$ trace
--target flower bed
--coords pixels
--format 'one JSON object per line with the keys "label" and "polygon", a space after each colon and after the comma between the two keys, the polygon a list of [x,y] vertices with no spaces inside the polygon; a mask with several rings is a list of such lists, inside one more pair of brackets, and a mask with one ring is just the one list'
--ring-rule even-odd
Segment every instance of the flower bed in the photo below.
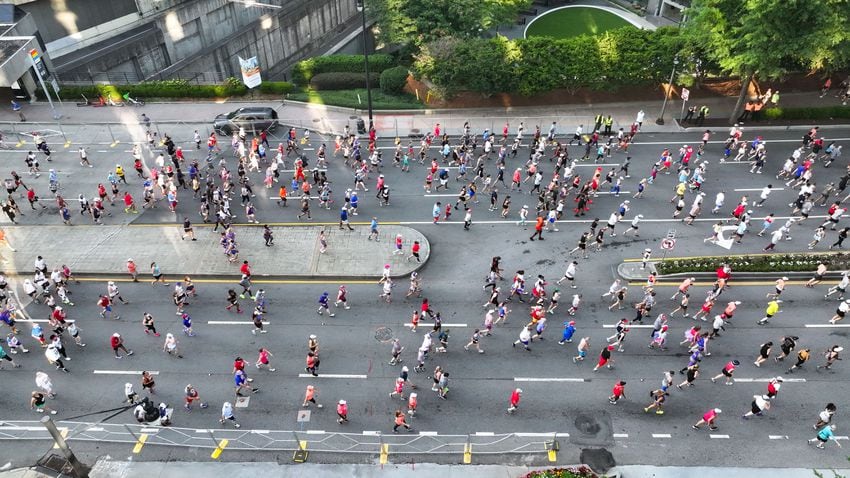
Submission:
{"label": "flower bed", "polygon": [[577,466],[579,467],[556,468],[531,472],[523,476],[522,478],[598,478],[599,476],[586,466]]}
{"label": "flower bed", "polygon": [[807,272],[815,270],[818,264],[823,262],[827,265],[828,269],[833,271],[850,269],[850,253],[832,253],[771,254],[757,255],[729,256],[710,256],[698,258],[680,259],[669,259],[657,262],[655,267],[659,275],[700,272],[713,272],[723,264],[728,264],[734,272]]}

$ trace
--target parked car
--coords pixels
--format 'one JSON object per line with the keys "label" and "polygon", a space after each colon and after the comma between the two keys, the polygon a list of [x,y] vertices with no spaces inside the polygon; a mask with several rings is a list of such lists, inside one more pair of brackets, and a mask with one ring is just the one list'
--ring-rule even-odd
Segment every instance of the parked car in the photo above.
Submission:
{"label": "parked car", "polygon": [[231,135],[241,127],[249,134],[255,133],[259,134],[261,130],[272,131],[276,128],[278,116],[277,111],[269,107],[243,107],[229,113],[218,115],[214,121],[214,129],[217,134],[227,136]]}

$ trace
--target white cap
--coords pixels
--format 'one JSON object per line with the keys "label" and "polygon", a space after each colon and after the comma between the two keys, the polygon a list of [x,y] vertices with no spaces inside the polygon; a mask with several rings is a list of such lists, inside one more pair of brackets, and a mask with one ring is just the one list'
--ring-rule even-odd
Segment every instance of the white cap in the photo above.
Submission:
{"label": "white cap", "polygon": [[518,389],[517,387],[516,392],[521,394],[522,392],[523,394],[523,390],[519,388]]}
{"label": "white cap", "polygon": [[783,280],[787,281],[788,279],[789,281],[789,278],[785,276],[783,276],[782,279]]}
{"label": "white cap", "polygon": [[113,337],[120,337],[120,334],[119,333],[115,333],[114,332]]}
{"label": "white cap", "polygon": [[741,303],[741,301],[734,301],[735,306],[736,305],[740,305]]}
{"label": "white cap", "polygon": [[718,408],[715,408],[713,411],[718,414],[723,412],[722,411],[722,410]]}
{"label": "white cap", "polygon": [[339,404],[341,405],[345,405],[347,402],[344,400],[339,400]]}
{"label": "white cap", "polygon": [[403,366],[402,368],[402,372],[408,372],[409,370],[407,366]]}
{"label": "white cap", "polygon": [[311,339],[316,339],[317,337],[316,335],[312,334],[308,337]]}
{"label": "white cap", "polygon": [[638,218],[642,218],[645,216],[642,214],[638,214],[637,216]]}

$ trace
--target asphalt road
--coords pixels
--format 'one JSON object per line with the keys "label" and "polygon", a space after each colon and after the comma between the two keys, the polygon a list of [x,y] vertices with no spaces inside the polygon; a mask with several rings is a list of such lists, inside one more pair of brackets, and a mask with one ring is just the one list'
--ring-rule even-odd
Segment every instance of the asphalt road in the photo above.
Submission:
{"label": "asphalt road", "polygon": [[[572,222],[559,225],[560,232],[545,233],[546,243],[530,243],[524,230],[476,205],[471,232],[454,225],[430,225],[431,198],[422,191],[423,167],[416,165],[411,173],[385,168],[393,193],[391,207],[379,208],[369,192],[363,195],[360,217],[413,224],[427,235],[434,253],[423,271],[425,294],[451,331],[449,353],[429,358],[428,371],[438,364],[450,372],[452,381],[448,401],[439,400],[428,390],[427,374],[411,374],[420,396],[419,414],[411,421],[416,430],[450,434],[560,431],[572,434],[570,442],[558,459],[575,462],[581,446],[607,446],[619,463],[648,463],[772,466],[811,465],[840,467],[844,458],[834,449],[822,452],[805,447],[818,412],[830,400],[839,406],[837,435],[847,436],[842,410],[848,375],[841,362],[831,372],[815,371],[811,362],[804,371],[788,375],[785,366],[769,364],[757,369],[752,364],[760,344],[792,333],[817,354],[831,344],[847,345],[845,327],[805,327],[826,324],[837,303],[822,300],[823,286],[815,291],[792,285],[783,296],[782,312],[767,327],[757,327],[771,285],[734,286],[720,298],[743,301],[729,330],[709,346],[712,355],[703,361],[704,374],[690,391],[673,390],[664,416],[643,413],[650,391],[658,387],[664,371],[684,367],[688,355],[677,344],[690,319],[672,319],[669,351],[648,350],[649,330],[635,327],[628,336],[624,353],[615,355],[615,369],[591,372],[592,363],[622,312],[608,312],[607,301],[599,298],[613,279],[613,270],[622,259],[637,257],[645,246],[654,248],[671,227],[677,231],[675,255],[720,254],[727,250],[702,243],[711,222],[702,221],[692,228],[669,220],[674,177],[661,175],[643,199],[632,199],[632,213],[647,216],[639,239],[617,237],[587,261],[580,260],[578,284],[585,301],[576,318],[580,335],[591,336],[590,359],[580,367],[572,363],[576,343],[558,346],[561,324],[569,318],[563,305],[551,316],[545,340],[532,344],[532,353],[510,347],[528,316],[526,307],[514,302],[509,323],[481,342],[486,353],[465,352],[461,347],[483,319],[481,285],[492,255],[502,255],[506,275],[523,268],[529,278],[541,273],[551,282],[563,274],[566,254],[587,224]],[[283,284],[266,286],[270,303],[268,335],[251,336],[248,318],[223,311],[225,283],[198,284],[201,297],[188,308],[195,321],[196,338],[183,336],[167,290],[145,284],[122,284],[122,291],[131,304],[117,306],[121,321],[100,320],[93,300],[105,284],[88,282],[75,287],[69,318],[78,320],[87,348],[79,349],[68,343],[71,374],[49,370],[60,396],[54,402],[60,420],[120,405],[126,380],[139,384],[136,376],[93,372],[157,370],[158,398],[176,406],[176,427],[216,428],[220,402],[234,398],[230,370],[233,357],[239,354],[252,363],[260,345],[272,351],[277,372],[250,370],[261,392],[236,414],[245,428],[298,429],[297,415],[306,385],[316,384],[324,410],[314,410],[304,430],[391,431],[391,415],[403,402],[387,397],[400,368],[387,365],[390,345],[375,339],[389,330],[405,344],[404,364],[412,366],[425,326],[416,335],[403,326],[418,301],[378,302],[378,285],[349,284],[352,309],[327,319],[316,316],[314,302],[323,289],[333,292],[338,284]],[[765,133],[770,159],[763,175],[748,175],[745,165],[718,165],[719,145],[711,144],[705,157],[709,160],[706,204],[721,187],[727,191],[727,216],[734,202],[735,189],[759,189],[769,181],[780,187],[770,174],[798,142],[799,133]],[[5,370],[4,419],[38,419],[27,407],[35,371],[48,365],[27,337],[32,352],[21,358],[22,368]],[[90,152],[95,168],[80,168],[73,153],[58,153],[54,162],[63,172],[63,186],[69,199],[105,179],[105,167],[118,155],[129,170],[129,155],[114,149],[106,153]],[[622,188],[628,192],[663,147],[695,142],[693,135],[645,135],[632,148],[632,178]],[[786,381],[774,406],[764,417],[745,422],[740,418],[754,395],[766,391],[765,379],[778,375],[798,381]],[[162,333],[173,332],[180,338],[183,360],[162,353],[162,339],[143,335],[141,312],[152,312]],[[352,377],[302,379],[307,336],[317,334],[321,344],[321,373]],[[193,383],[212,407],[187,413],[179,408],[185,383]],[[730,359],[740,359],[739,384],[729,387],[707,381]],[[785,216],[794,193],[787,189],[773,193],[761,212]],[[722,408],[719,431],[693,430],[689,427],[712,406]],[[27,462],[46,450],[5,443],[0,457]],[[260,219],[282,223],[294,221],[293,208],[280,212],[272,202],[259,202]],[[115,361],[107,344],[112,332],[120,332],[136,355]],[[601,194],[590,212],[605,220],[623,199]],[[781,244],[780,252],[806,249],[814,219],[789,241]],[[149,446],[140,459],[198,457],[196,449],[182,453]],[[138,223],[173,223],[176,216],[160,209],[131,218]],[[85,454],[129,454],[125,446],[79,444]],[[332,404],[341,398],[349,401],[351,422],[341,427],[336,423]],[[627,380],[627,399],[614,406],[605,400],[617,379]],[[525,391],[518,413],[505,414],[510,391],[518,386]],[[338,195],[349,177],[339,164],[332,164],[329,174]],[[768,241],[747,236],[732,252],[759,251]],[[672,288],[660,288],[658,312],[670,312]],[[844,163],[815,169],[818,182],[843,170]],[[56,223],[56,214],[34,218],[27,214],[22,223]],[[196,203],[189,198],[180,203],[178,216],[195,212]],[[43,253],[50,263],[61,261],[61,245]],[[27,312],[37,319],[46,315],[46,306],[27,305]],[[335,212],[320,211],[313,222],[338,220]],[[591,437],[577,432],[589,422],[600,431]],[[704,296],[706,286],[693,292],[693,309]],[[129,411],[111,421],[132,423]],[[207,321],[241,321],[245,324],[212,325]],[[635,285],[628,296],[629,303],[640,299]],[[848,132],[832,131],[834,137],[849,137]],[[18,161],[22,153],[2,152]],[[35,181],[46,190],[45,175]],[[622,162],[616,153],[609,164]]]}

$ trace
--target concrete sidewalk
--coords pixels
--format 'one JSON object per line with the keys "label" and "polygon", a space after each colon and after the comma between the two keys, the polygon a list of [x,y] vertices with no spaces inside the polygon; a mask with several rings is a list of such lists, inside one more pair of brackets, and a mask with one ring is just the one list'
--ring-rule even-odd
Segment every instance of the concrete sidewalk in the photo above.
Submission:
{"label": "concrete sidewalk", "polygon": [[[219,245],[220,232],[214,232],[212,227],[195,225],[197,241],[181,240],[182,226],[102,226],[88,225],[66,226],[14,226],[4,228],[7,239],[16,252],[3,248],[0,252],[4,274],[31,275],[36,255],[42,255],[50,268],[67,264],[77,275],[127,278],[126,261],[132,257],[138,266],[140,280],[150,280],[149,265],[156,260],[167,280],[174,281],[187,274],[196,279],[237,278],[243,259],[250,262],[256,280],[344,279],[377,280],[381,275],[385,264],[392,264],[392,276],[405,277],[425,263],[430,255],[430,245],[423,234],[409,227],[385,225],[380,227],[381,241],[368,241],[369,226],[357,225],[354,231],[340,230],[336,224],[322,223],[312,226],[305,222],[304,226],[273,226],[274,247],[264,246],[262,227],[252,226],[235,226],[236,238],[240,252],[238,261],[229,263]],[[422,263],[407,260],[413,241],[420,241]],[[404,237],[404,255],[392,255],[396,233]],[[325,229],[328,245],[327,253],[321,254],[318,238],[320,229]],[[59,244],[69,245],[64,250]]]}
{"label": "concrete sidewalk", "polygon": [[[414,465],[400,465],[304,464],[281,464],[277,462],[236,463],[184,462],[151,462],[111,460],[107,457],[98,461],[90,472],[90,478],[182,478],[188,476],[226,476],[230,478],[281,477],[294,477],[313,476],[325,478],[407,478],[426,477],[463,478],[519,478],[534,470],[547,469],[538,467],[486,465],[440,465],[421,463]],[[758,468],[668,467],[633,465],[614,468],[605,476],[627,478],[673,478],[690,477],[711,478],[736,478],[815,477],[811,468]],[[20,469],[0,473],[0,478],[40,478],[49,476],[31,470]],[[850,469],[822,470],[823,476],[846,476]]]}
{"label": "concrete sidewalk", "polygon": [[[621,127],[628,129],[641,109],[646,113],[642,131],[647,133],[681,131],[680,126],[672,119],[679,116],[682,104],[677,97],[668,102],[664,125],[656,125],[655,120],[660,112],[663,95],[659,92],[658,99],[651,102],[626,101],[615,103],[554,105],[550,106],[420,110],[375,112],[374,119],[380,136],[385,137],[416,135],[432,131],[436,122],[451,135],[458,135],[467,120],[475,134],[480,134],[485,128],[500,134],[505,121],[511,124],[511,137],[520,121],[525,121],[527,138],[531,136],[535,125],[539,125],[544,135],[552,121],[558,121],[557,133],[560,137],[571,136],[577,124],[583,124],[586,132],[591,126],[596,113],[611,114],[614,120],[614,131]],[[89,107],[77,108],[73,102],[65,102],[61,124],[91,124],[106,123],[139,124],[140,113],[144,113],[155,123],[183,123],[196,125],[206,122],[210,125],[217,114],[226,113],[241,107],[262,105],[276,108],[283,126],[293,126],[300,130],[307,129],[327,134],[338,134],[347,125],[355,132],[357,117],[368,121],[367,113],[363,110],[276,100],[272,101],[247,101],[241,98],[234,100],[150,103],[142,108]],[[835,106],[841,103],[831,95],[821,99],[817,91],[792,93],[781,93],[780,106],[787,107]],[[34,103],[23,106],[28,122],[40,128],[58,127],[48,103]],[[704,104],[710,107],[710,119],[718,120],[727,118],[737,102],[737,97],[712,97],[694,100],[690,103],[698,106]],[[0,122],[18,122],[17,114],[8,109],[1,109]],[[748,123],[751,127],[759,123]]]}

